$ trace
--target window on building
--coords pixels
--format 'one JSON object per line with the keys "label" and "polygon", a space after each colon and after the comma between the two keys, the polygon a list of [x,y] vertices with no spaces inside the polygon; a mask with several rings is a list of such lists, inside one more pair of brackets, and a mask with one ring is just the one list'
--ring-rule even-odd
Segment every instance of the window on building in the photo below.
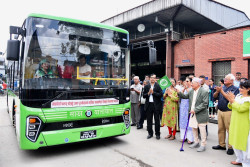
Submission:
{"label": "window on building", "polygon": [[215,81],[215,84],[218,85],[219,85],[219,81],[222,79],[224,79],[227,74],[231,73],[231,61],[223,61],[219,62],[213,62],[212,65],[212,76]]}

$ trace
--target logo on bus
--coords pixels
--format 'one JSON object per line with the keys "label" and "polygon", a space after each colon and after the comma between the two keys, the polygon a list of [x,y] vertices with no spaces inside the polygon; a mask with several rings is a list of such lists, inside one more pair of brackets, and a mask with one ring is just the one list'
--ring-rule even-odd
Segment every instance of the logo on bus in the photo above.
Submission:
{"label": "logo on bus", "polygon": [[92,111],[91,110],[87,110],[85,113],[85,114],[87,117],[91,117],[92,115]]}

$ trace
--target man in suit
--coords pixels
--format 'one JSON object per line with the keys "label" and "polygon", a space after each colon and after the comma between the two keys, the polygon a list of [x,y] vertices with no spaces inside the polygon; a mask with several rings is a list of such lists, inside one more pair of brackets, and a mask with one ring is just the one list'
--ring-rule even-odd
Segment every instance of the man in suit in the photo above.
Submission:
{"label": "man in suit", "polygon": [[[189,123],[189,125],[192,129],[194,138],[194,143],[188,147],[193,148],[198,148],[196,152],[201,152],[205,151],[206,143],[206,126],[209,119],[208,114],[207,105],[208,107],[208,100],[209,96],[207,92],[204,88],[201,87],[201,79],[194,77],[191,84],[192,88],[192,90],[188,92],[185,96],[182,92],[178,91],[178,96],[179,94],[180,98],[184,98],[189,99],[189,110],[191,115]],[[200,147],[198,133],[198,128],[199,128],[201,135],[201,145]]]}
{"label": "man in suit", "polygon": [[159,85],[156,81],[156,76],[155,74],[151,74],[150,79],[150,83],[144,87],[143,97],[146,98],[145,107],[145,108],[147,115],[147,128],[148,134],[147,139],[151,139],[149,138],[153,137],[152,122],[153,116],[154,114],[155,126],[155,131],[156,139],[159,140],[160,138],[160,111],[162,107],[161,97],[163,96],[161,87]]}

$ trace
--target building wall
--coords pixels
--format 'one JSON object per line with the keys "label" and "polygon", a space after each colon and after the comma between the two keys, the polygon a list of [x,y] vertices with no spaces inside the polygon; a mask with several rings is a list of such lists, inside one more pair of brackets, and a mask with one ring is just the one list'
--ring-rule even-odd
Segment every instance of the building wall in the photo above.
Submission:
{"label": "building wall", "polygon": [[[195,52],[195,39],[193,38],[189,39],[182,40],[178,43],[175,45],[174,50],[174,78],[179,79],[180,77],[181,76],[179,67],[175,67],[178,66],[185,66],[194,65],[195,61],[194,62]],[[188,60],[191,62],[184,62],[186,63],[181,62],[184,60]]]}
{"label": "building wall", "polygon": [[[176,44],[174,49],[175,53],[175,65],[186,65],[181,60],[189,58],[190,60],[190,64],[195,64],[195,76],[205,75],[206,77],[211,78],[212,76],[212,64],[211,60],[214,61],[222,61],[226,58],[232,58],[231,65],[231,73],[235,75],[237,71],[238,72],[242,72],[242,77],[248,78],[248,60],[243,58],[243,31],[250,30],[250,26],[241,28],[208,34],[200,35],[196,35],[194,39],[190,39],[181,41],[177,44]],[[180,76],[179,69],[175,67],[175,77],[176,79]]]}

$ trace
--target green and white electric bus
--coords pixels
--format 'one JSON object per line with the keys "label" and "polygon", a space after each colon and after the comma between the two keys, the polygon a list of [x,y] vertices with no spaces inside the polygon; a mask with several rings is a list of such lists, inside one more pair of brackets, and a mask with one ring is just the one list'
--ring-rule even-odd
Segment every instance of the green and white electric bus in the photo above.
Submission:
{"label": "green and white electric bus", "polygon": [[7,109],[15,129],[18,142],[21,149],[36,149],[43,147],[68,143],[77,142],[114,136],[124,135],[130,133],[130,93],[129,89],[130,61],[128,45],[129,41],[129,35],[127,31],[119,28],[102,24],[59,17],[37,14],[30,14],[21,27],[10,26],[10,39],[7,46],[8,74],[7,76],[8,80]]}

